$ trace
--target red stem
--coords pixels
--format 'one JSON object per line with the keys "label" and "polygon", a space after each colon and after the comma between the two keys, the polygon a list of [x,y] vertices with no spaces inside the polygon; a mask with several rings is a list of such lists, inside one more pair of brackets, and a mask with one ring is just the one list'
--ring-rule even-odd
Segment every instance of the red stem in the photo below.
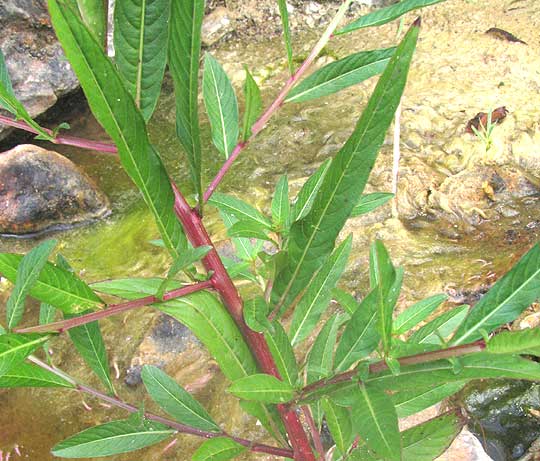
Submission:
{"label": "red stem", "polygon": [[303,405],[301,408],[311,432],[312,439],[314,443],[316,451],[319,453],[321,460],[324,460],[325,456],[325,452],[320,435],[315,422],[312,416],[310,409],[308,405]]}
{"label": "red stem", "polygon": [[161,300],[154,296],[149,296],[117,304],[110,305],[108,308],[100,311],[92,312],[88,314],[48,324],[14,330],[18,333],[55,332],[61,333],[72,328],[82,325],[133,309],[181,297],[205,289],[212,288],[212,281],[204,281],[166,292]]}
{"label": "red stem", "polygon": [[[281,378],[263,335],[250,329],[243,320],[243,303],[236,288],[229,276],[205,228],[199,215],[191,208],[175,185],[171,182],[175,195],[175,211],[191,243],[195,247],[206,245],[213,247],[202,260],[206,270],[214,272],[211,279],[214,288],[220,295],[229,313],[234,320],[248,344],[261,369],[265,373]],[[294,460],[299,461],[316,461],[305,431],[295,411],[280,403],[277,407],[287,431],[289,439],[294,451]]]}
{"label": "red stem", "polygon": [[[93,141],[81,138],[57,135],[52,142],[58,144],[69,145],[82,148],[94,150],[112,154],[117,154],[117,149],[115,145],[108,143],[97,141]],[[38,134],[37,130],[30,126],[25,122],[12,119],[12,118],[0,115],[0,123],[24,130],[33,133]],[[43,130],[53,136],[53,131],[44,127]]]}
{"label": "red stem", "polygon": [[[468,354],[481,352],[486,348],[486,344],[484,340],[479,340],[475,342],[463,345],[455,346],[440,350],[427,352],[404,357],[398,359],[400,365],[404,366],[430,362],[432,361],[461,356]],[[336,375],[331,378],[328,378],[317,381],[303,388],[299,397],[295,400],[300,401],[304,399],[308,394],[312,392],[328,386],[357,379],[358,375],[358,370],[354,369],[353,370]],[[389,368],[385,361],[380,361],[369,365],[369,373],[378,373]]]}

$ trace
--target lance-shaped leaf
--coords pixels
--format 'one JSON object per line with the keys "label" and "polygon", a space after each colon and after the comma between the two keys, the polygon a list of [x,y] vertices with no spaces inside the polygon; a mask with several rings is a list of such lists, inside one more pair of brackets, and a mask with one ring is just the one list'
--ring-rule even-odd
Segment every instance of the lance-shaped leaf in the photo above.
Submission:
{"label": "lance-shaped leaf", "polygon": [[5,62],[4,55],[0,49],[0,105],[5,109],[14,115],[18,119],[24,120],[27,124],[36,130],[43,139],[51,140],[54,138],[49,134],[33,120],[23,105],[19,101],[14,93]]}
{"label": "lance-shaped leaf", "polygon": [[107,18],[105,6],[106,4],[101,0],[77,0],[77,4],[81,17],[88,28],[93,34],[98,43],[104,48],[107,30]]}
{"label": "lance-shaped leaf", "polygon": [[167,58],[168,36],[168,28],[170,9],[170,0],[116,0],[114,10],[114,33],[115,61],[121,74],[125,79],[128,89],[141,112],[145,121],[149,120],[155,108],[159,96]]}
{"label": "lance-shaped leaf", "polygon": [[445,383],[434,386],[433,385],[395,392],[390,397],[396,408],[397,414],[399,418],[404,418],[419,412],[429,407],[458,392],[463,388],[467,381],[457,381],[455,382]]}
{"label": "lance-shaped leaf", "polygon": [[56,387],[75,388],[74,384],[69,382],[55,374],[47,370],[45,370],[35,365],[22,362],[24,363],[17,363],[15,366],[0,377],[0,388],[38,387]]}
{"label": "lance-shaped leaf", "polygon": [[348,447],[352,440],[352,425],[350,412],[347,408],[341,407],[335,404],[330,400],[325,398],[321,402],[322,408],[324,412],[329,431],[337,447],[343,455],[345,454]]}
{"label": "lance-shaped leaf", "polygon": [[481,330],[490,332],[502,325],[513,320],[532,303],[540,297],[540,245],[535,244],[506,275],[496,282],[494,286],[478,301],[458,329],[451,342],[455,345],[471,342],[482,337]]}
{"label": "lance-shaped leaf", "polygon": [[447,360],[443,360],[409,366],[401,368],[401,372],[397,377],[387,370],[375,375],[370,375],[367,382],[377,385],[379,388],[399,391],[407,389],[415,389],[421,387],[433,386],[446,383],[473,379],[492,378],[501,378],[535,380],[540,380],[540,365],[535,362],[512,355],[501,355],[485,353],[479,353],[459,358],[461,369],[457,374],[453,364]]}
{"label": "lance-shaped leaf", "polygon": [[49,337],[48,335],[29,334],[25,335],[19,334],[5,334],[0,336],[0,377],[12,370],[15,365],[21,362],[36,349],[47,341]]}
{"label": "lance-shaped leaf", "polygon": [[150,365],[144,365],[141,376],[145,386],[150,396],[160,407],[177,421],[183,424],[206,431],[220,432],[220,428],[202,406],[191,395],[164,372],[158,368]]}
{"label": "lance-shaped leaf", "polygon": [[539,356],[540,354],[540,329],[535,328],[518,331],[510,331],[502,332],[491,338],[487,344],[486,351],[491,353],[500,354],[523,354]]}
{"label": "lance-shaped leaf", "polygon": [[263,332],[273,327],[267,317],[269,313],[269,307],[263,298],[259,296],[244,302],[243,314],[245,322],[252,331]]}
{"label": "lance-shaped leaf", "polygon": [[354,208],[351,213],[351,217],[356,217],[370,212],[386,203],[395,196],[391,193],[378,192],[376,193],[366,194],[361,197],[358,203]]}
{"label": "lance-shaped leaf", "polygon": [[294,310],[292,322],[289,331],[289,336],[293,345],[297,344],[308,336],[314,329],[321,315],[328,306],[331,299],[331,291],[335,286],[339,280],[345,268],[352,246],[352,235],[349,235],[331,255],[321,268],[309,285],[309,286]]}
{"label": "lance-shaped leaf", "polygon": [[397,316],[393,323],[393,334],[398,335],[403,334],[424,320],[447,299],[447,296],[443,294],[438,294],[422,300],[414,304]]}
{"label": "lance-shaped leaf", "polygon": [[359,83],[382,72],[396,49],[394,47],[386,49],[359,52],[329,64],[316,71],[293,88],[286,98],[286,102],[301,102],[326,96],[340,91],[348,87]]}
{"label": "lance-shaped leaf", "polygon": [[[39,320],[39,325],[45,325],[53,322],[55,318],[56,313],[56,309],[52,305],[45,303],[40,303]],[[46,355],[50,354],[49,353],[49,342],[43,344],[43,349]]]}
{"label": "lance-shaped leaf", "polygon": [[[103,301],[94,293],[90,287],[72,273],[52,264],[47,262],[41,271],[36,282],[30,289],[29,294],[33,297],[41,301],[52,305],[65,313],[76,313],[81,312],[87,309],[95,310],[104,306]],[[0,273],[14,284],[15,282],[18,268],[23,258],[23,255],[4,253],[0,255]]]}
{"label": "lance-shaped leaf", "polygon": [[[257,240],[253,241],[246,238],[236,237],[231,239],[236,251],[237,256],[243,261],[251,262],[255,260],[263,245],[263,240]],[[233,216],[230,212],[220,208],[219,212],[224,224],[227,229],[230,229],[234,224],[238,222],[238,219]]]}
{"label": "lance-shaped leaf", "polygon": [[408,341],[412,343],[427,344],[441,344],[441,338],[444,339],[451,335],[462,322],[469,310],[469,305],[462,305],[444,313],[432,320],[412,334]]}
{"label": "lance-shaped leaf", "polygon": [[213,143],[222,154],[227,158],[229,158],[238,141],[239,133],[239,120],[237,100],[233,87],[227,75],[217,60],[208,53],[205,54],[203,81],[203,92],[204,102],[211,126],[212,136]]}
{"label": "lance-shaped leaf", "polygon": [[177,255],[178,249],[186,247],[187,242],[180,224],[173,211],[174,196],[167,173],[159,156],[149,141],[144,120],[125,86],[122,78],[111,61],[107,57],[87,29],[64,1],[49,0],[49,10],[56,33],[79,80],[94,115],[104,128],[117,146],[123,167],[140,190],[146,203],[152,212],[156,223],[165,244],[173,256]]}
{"label": "lance-shaped leaf", "polygon": [[161,299],[171,280],[181,271],[187,268],[196,262],[200,260],[210,251],[211,247],[206,245],[193,248],[189,247],[183,250],[175,260],[169,269],[166,279],[162,282],[155,296]]}
{"label": "lance-shaped leaf", "polygon": [[288,228],[290,211],[290,207],[288,195],[288,180],[287,175],[282,175],[277,183],[273,199],[271,204],[272,220],[273,226],[277,231],[283,230]]}
{"label": "lance-shaped leaf", "polygon": [[220,210],[230,214],[239,221],[251,221],[257,224],[259,224],[271,230],[271,224],[269,220],[251,205],[235,197],[217,192],[212,195],[209,203]]}
{"label": "lance-shaped leaf", "polygon": [[335,354],[334,367],[336,371],[342,371],[346,370],[355,362],[366,357],[377,347],[380,337],[377,327],[378,312],[377,307],[377,291],[375,288],[365,297],[346,325]]}
{"label": "lance-shaped leaf", "polygon": [[192,457],[192,461],[226,461],[235,457],[246,451],[246,447],[227,437],[217,437],[205,441],[195,452]]}
{"label": "lance-shaped leaf", "polygon": [[326,159],[319,167],[306,181],[300,190],[291,209],[291,222],[297,221],[305,217],[311,209],[316,196],[321,186],[326,173],[331,163],[331,159]]}
{"label": "lance-shaped leaf", "polygon": [[277,367],[279,373],[283,381],[284,381],[293,387],[297,384],[298,378],[298,367],[293,349],[285,331],[279,322],[274,322],[272,325],[272,330],[264,332],[264,335],[269,348]]}
{"label": "lance-shaped leaf", "polygon": [[281,381],[272,375],[262,374],[255,374],[237,380],[228,388],[228,392],[240,398],[247,400],[259,401],[266,403],[284,403],[290,401],[294,395],[294,388],[286,382]]}
{"label": "lance-shaped leaf", "polygon": [[372,386],[362,384],[357,386],[354,395],[354,402],[352,408],[352,414],[353,428],[358,435],[367,442],[368,447],[378,455],[389,460],[401,460],[401,443],[396,410],[391,401],[385,393]]}
{"label": "lance-shaped leaf", "polygon": [[194,187],[200,197],[202,197],[201,170],[201,153],[200,134],[198,110],[199,66],[201,43],[201,31],[205,5],[205,0],[172,0],[169,35],[169,55],[168,60],[170,72],[174,81],[176,108],[176,132],[179,140],[186,154]]}
{"label": "lance-shaped leaf", "polygon": [[401,97],[418,34],[419,23],[415,23],[397,49],[380,79],[368,104],[349,139],[333,160],[320,188],[309,214],[291,226],[288,247],[288,261],[284,268],[278,275],[274,283],[273,302],[279,306],[287,307],[305,287],[313,275],[317,271],[334,248],[335,241],[355,205],[360,197]]}
{"label": "lance-shaped leaf", "polygon": [[251,135],[251,128],[259,116],[262,108],[262,100],[260,90],[257,84],[250,73],[246,65],[245,69],[246,77],[244,87],[245,104],[242,134],[242,140],[247,141]]}
{"label": "lance-shaped leaf", "polygon": [[[73,343],[85,362],[99,378],[111,395],[115,395],[115,390],[112,382],[106,348],[101,332],[98,321],[94,321],[68,330],[69,335]],[[65,315],[65,318],[77,317],[72,315]],[[77,315],[77,316],[91,312],[87,311]]]}
{"label": "lance-shaped leaf", "polygon": [[228,236],[235,238],[243,238],[264,240],[273,241],[267,234],[268,231],[266,227],[258,223],[251,221],[240,221],[233,224],[227,231]]}
{"label": "lance-shaped leaf", "polygon": [[285,43],[288,64],[291,75],[294,73],[293,55],[290,28],[288,14],[287,4],[286,0],[278,0],[279,10],[282,24],[284,41]]}
{"label": "lance-shaped leaf", "polygon": [[384,24],[398,18],[407,12],[445,1],[443,0],[404,0],[400,2],[384,8],[378,9],[370,13],[359,18],[336,32],[335,35],[345,34],[362,28],[377,26]]}
{"label": "lance-shaped leaf", "polygon": [[47,260],[57,243],[57,240],[47,240],[31,250],[28,254],[23,257],[18,266],[14,287],[10,296],[7,301],[6,306],[7,328],[11,329],[18,325],[23,316],[26,296],[37,281],[42,270],[47,262]]}
{"label": "lance-shaped leaf", "polygon": [[359,305],[359,304],[353,295],[339,288],[334,288],[332,291],[332,296],[335,301],[340,305],[342,309],[349,317],[353,315],[356,311]]}
{"label": "lance-shaped leaf", "polygon": [[129,420],[122,420],[107,423],[87,429],[59,443],[52,448],[51,453],[55,456],[65,458],[93,458],[101,456],[109,456],[134,451],[158,443],[174,434],[173,430],[162,424],[143,420],[142,424],[136,424]]}
{"label": "lance-shaped leaf", "polygon": [[371,287],[377,292],[378,328],[382,341],[385,354],[389,353],[391,345],[392,321],[393,310],[398,297],[401,284],[397,273],[391,261],[388,253],[382,242],[378,240],[372,245],[370,252],[370,279]]}

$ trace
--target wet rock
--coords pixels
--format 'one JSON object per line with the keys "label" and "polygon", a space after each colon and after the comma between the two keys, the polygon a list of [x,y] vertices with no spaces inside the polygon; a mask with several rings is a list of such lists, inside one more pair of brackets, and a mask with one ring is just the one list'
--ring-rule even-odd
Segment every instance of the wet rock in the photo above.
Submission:
{"label": "wet rock", "polygon": [[[56,103],[58,99],[78,89],[79,83],[66,59],[62,49],[55,36],[50,23],[45,0],[5,0],[0,3],[0,26],[2,30],[0,37],[0,48],[4,55],[14,91],[32,117],[38,116]],[[12,129],[0,124],[0,139],[4,138]]]}
{"label": "wet rock", "polygon": [[202,28],[202,44],[207,47],[214,45],[234,30],[234,16],[231,11],[224,7],[219,6],[206,16],[205,16]]}
{"label": "wet rock", "polygon": [[34,234],[63,228],[101,218],[110,213],[108,199],[95,185],[88,176],[81,171],[69,160],[57,153],[31,145],[21,145],[0,155],[0,233],[17,235]]}
{"label": "wet rock", "polygon": [[463,406],[470,418],[470,430],[477,436],[492,459],[496,461],[504,461],[518,459],[526,452],[529,447],[540,435],[540,428],[538,414],[540,407],[540,384],[523,381],[514,381],[501,380],[486,382],[476,382],[469,385],[464,389],[462,400]]}

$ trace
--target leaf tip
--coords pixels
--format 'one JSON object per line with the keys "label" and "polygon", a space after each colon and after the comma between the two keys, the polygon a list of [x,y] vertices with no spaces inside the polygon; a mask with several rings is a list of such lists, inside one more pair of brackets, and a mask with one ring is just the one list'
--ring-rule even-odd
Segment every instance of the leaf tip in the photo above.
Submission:
{"label": "leaf tip", "polygon": [[417,28],[421,27],[421,18],[419,15],[413,23],[412,26],[415,27],[419,27]]}

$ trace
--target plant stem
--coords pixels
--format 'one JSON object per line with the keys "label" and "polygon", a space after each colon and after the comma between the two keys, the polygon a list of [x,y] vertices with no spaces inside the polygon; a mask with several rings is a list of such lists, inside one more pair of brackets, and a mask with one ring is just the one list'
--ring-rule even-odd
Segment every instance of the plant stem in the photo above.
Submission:
{"label": "plant stem", "polygon": [[[232,436],[224,432],[211,432],[205,431],[189,426],[177,422],[154,414],[145,412],[145,418],[165,425],[172,428],[181,433],[189,434],[208,439],[218,437],[227,437],[248,448],[250,451],[290,458],[293,454],[291,450],[257,443],[253,441],[237,437]],[[139,408],[128,403],[117,397],[109,396],[95,389],[80,383],[63,371],[51,366],[34,356],[28,356],[29,360],[36,365],[64,379],[73,385],[77,391],[85,393],[131,413],[139,412]]]}
{"label": "plant stem", "polygon": [[321,460],[325,460],[325,452],[320,435],[308,405],[303,405],[301,408],[304,415],[307,423],[310,429],[312,438],[315,448],[319,455]]}
{"label": "plant stem", "polygon": [[[425,363],[437,360],[446,359],[483,351],[486,347],[485,340],[479,340],[472,343],[452,347],[435,351],[426,352],[404,357],[397,359],[401,366],[411,365]],[[319,380],[303,388],[295,401],[301,401],[310,393],[330,385],[356,380],[358,377],[358,369],[353,370],[336,375],[332,377]],[[369,373],[375,374],[386,370],[388,366],[385,361],[380,361],[369,365]]]}
{"label": "plant stem", "polygon": [[229,157],[224,163],[208,187],[203,196],[204,203],[206,203],[219,185],[241,152],[257,135],[264,127],[268,121],[283,104],[287,95],[305,73],[322,50],[326,45],[345,14],[352,0],[346,0],[341,6],[323,34],[306,59],[291,77],[287,81],[275,99],[257,121],[253,125],[251,129],[252,134],[247,141],[238,143]]}
{"label": "plant stem", "polygon": [[[267,343],[263,335],[250,329],[245,322],[243,316],[243,302],[236,288],[228,274],[197,212],[191,208],[175,184],[171,183],[175,196],[175,211],[191,244],[195,247],[206,245],[213,247],[202,260],[206,270],[213,273],[211,280],[214,288],[220,295],[226,308],[238,327],[249,346],[262,371],[281,379],[274,360],[271,354]],[[299,461],[316,461],[306,433],[295,411],[287,406],[279,403],[277,407],[287,432],[294,451],[294,460]]]}
{"label": "plant stem", "polygon": [[[98,141],[94,141],[75,137],[57,135],[54,139],[53,143],[67,145],[104,152],[104,153],[117,154],[117,149],[115,145],[108,143]],[[25,122],[12,119],[12,118],[0,115],[0,123],[24,130],[30,132],[37,134],[36,130]],[[54,131],[45,128],[42,129],[47,132],[52,136]]]}
{"label": "plant stem", "polygon": [[164,301],[168,301],[177,298],[205,289],[212,288],[212,281],[203,281],[166,292],[161,300],[154,296],[149,296],[129,301],[111,305],[106,309],[100,311],[92,312],[88,314],[44,325],[18,329],[15,331],[19,333],[56,332],[61,333],[75,327],[95,321],[133,309]]}

